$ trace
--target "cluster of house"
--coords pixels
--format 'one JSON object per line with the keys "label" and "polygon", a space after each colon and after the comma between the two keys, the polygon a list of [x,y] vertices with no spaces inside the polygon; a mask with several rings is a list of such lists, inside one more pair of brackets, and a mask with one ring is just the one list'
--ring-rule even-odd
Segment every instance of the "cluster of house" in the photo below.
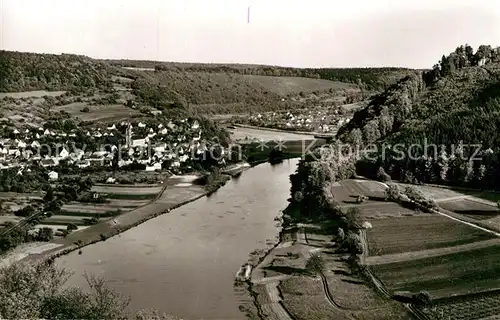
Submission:
{"label": "cluster of house", "polygon": [[[144,123],[140,122],[135,126],[130,123],[123,122],[119,124],[97,129],[92,132],[88,131],[83,134],[98,141],[103,137],[110,136],[123,136],[116,127],[126,127],[125,142],[118,145],[103,145],[92,151],[77,148],[71,139],[78,136],[73,129],[70,133],[40,128],[20,130],[13,128],[13,138],[0,139],[0,169],[20,167],[19,172],[22,173],[27,164],[37,163],[44,167],[52,168],[58,166],[64,159],[64,163],[75,165],[80,168],[86,168],[92,166],[111,166],[117,159],[119,168],[136,162],[145,165],[147,171],[161,170],[163,163],[168,159],[170,168],[180,168],[182,164],[193,158],[205,153],[208,149],[206,142],[201,140],[202,132],[200,125],[196,120],[190,123],[184,118],[176,123],[172,122],[150,126]],[[57,145],[56,150],[50,150],[50,146],[44,146],[40,141],[45,141],[44,137],[55,137],[63,139],[66,143]],[[53,172],[50,179],[58,179]]]}
{"label": "cluster of house", "polygon": [[267,127],[272,127],[280,129],[328,133],[333,133],[341,126],[347,122],[349,119],[343,116],[336,110],[320,110],[316,111],[310,110],[302,113],[296,111],[295,114],[291,112],[281,113],[271,112],[250,116],[249,121],[252,125]]}

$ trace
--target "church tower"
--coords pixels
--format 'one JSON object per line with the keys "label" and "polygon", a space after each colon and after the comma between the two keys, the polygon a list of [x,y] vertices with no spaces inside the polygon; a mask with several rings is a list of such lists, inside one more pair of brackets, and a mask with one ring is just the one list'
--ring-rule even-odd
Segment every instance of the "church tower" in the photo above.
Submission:
{"label": "church tower", "polygon": [[126,145],[128,149],[130,149],[132,145],[132,127],[130,123],[129,122],[126,131]]}

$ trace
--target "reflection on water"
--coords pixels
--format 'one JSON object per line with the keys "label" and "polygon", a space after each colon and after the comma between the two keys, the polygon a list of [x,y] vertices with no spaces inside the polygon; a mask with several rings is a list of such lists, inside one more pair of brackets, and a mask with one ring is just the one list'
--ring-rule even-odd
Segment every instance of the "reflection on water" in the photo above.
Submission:
{"label": "reflection on water", "polygon": [[212,196],[203,198],[179,208],[110,239],[85,248],[82,255],[73,253],[58,259],[58,263],[75,271],[75,275],[70,281],[70,285],[84,285],[82,274],[86,271],[105,276],[111,287],[131,297],[131,310],[153,308],[190,319],[246,319],[238,309],[238,302],[233,290],[234,276],[240,266],[247,261],[249,253],[256,249],[265,247],[266,241],[276,238],[277,234],[274,218],[286,206],[289,193],[289,176],[295,169],[298,160],[293,159],[274,166],[263,164],[244,172],[237,181],[232,180]]}

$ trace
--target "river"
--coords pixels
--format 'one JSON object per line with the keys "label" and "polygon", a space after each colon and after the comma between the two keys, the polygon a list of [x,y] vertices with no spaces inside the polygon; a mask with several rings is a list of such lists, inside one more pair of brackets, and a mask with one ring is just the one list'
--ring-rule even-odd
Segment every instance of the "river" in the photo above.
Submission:
{"label": "river", "polygon": [[69,282],[70,285],[85,286],[83,275],[85,271],[103,276],[114,290],[131,297],[130,310],[153,308],[177,316],[192,320],[201,319],[234,320],[246,318],[238,309],[239,303],[233,287],[235,275],[241,265],[247,261],[250,251],[266,248],[270,240],[276,240],[278,231],[274,219],[286,206],[290,188],[289,175],[295,171],[299,159],[293,159],[274,166],[265,163],[245,171],[239,178],[233,179],[212,196],[202,198],[142,224],[108,240],[84,248],[82,256],[74,252],[58,259],[56,263],[76,272]]}

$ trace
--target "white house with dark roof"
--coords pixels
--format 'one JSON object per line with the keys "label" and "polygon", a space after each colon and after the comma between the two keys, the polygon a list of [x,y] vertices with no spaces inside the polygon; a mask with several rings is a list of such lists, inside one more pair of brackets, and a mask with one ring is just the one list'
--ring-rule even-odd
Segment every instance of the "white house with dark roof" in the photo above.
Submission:
{"label": "white house with dark roof", "polygon": [[59,176],[57,172],[53,171],[52,171],[48,173],[49,181],[57,181]]}
{"label": "white house with dark roof", "polygon": [[61,159],[66,159],[69,155],[70,154],[64,147],[61,152],[59,154],[58,158]]}

